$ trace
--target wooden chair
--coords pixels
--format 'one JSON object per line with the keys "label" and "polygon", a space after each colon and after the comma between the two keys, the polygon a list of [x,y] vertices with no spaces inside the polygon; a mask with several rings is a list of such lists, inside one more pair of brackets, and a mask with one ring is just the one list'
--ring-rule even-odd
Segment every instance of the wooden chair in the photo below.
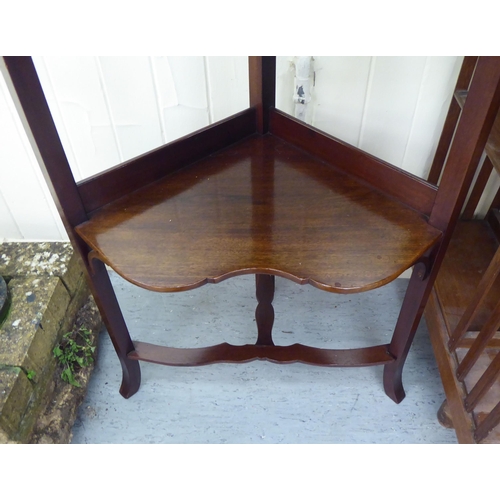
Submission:
{"label": "wooden chair", "polygon": [[[396,402],[403,400],[402,369],[417,327],[500,102],[500,58],[479,58],[439,188],[303,123],[275,109],[275,57],[253,57],[249,58],[250,109],[80,182],[75,183],[31,59],[22,57],[5,57],[6,77],[33,137],[36,153],[50,185],[71,241],[83,259],[93,293],[124,371],[120,393],[128,399],[140,386],[140,361],[182,366],[264,359],[280,363],[299,362],[330,366],[355,366],[383,364],[385,393]],[[130,282],[147,289],[162,292],[183,291],[243,274],[256,274],[256,345],[233,346],[225,343],[201,349],[176,349],[132,341],[111,285],[105,263]],[[277,275],[333,293],[358,293],[385,285],[413,266],[413,271],[392,338],[389,344],[347,350],[319,349],[302,345],[276,346],[272,339],[274,279]]]}
{"label": "wooden chair", "polygon": [[[498,113],[485,146],[484,160],[479,167],[434,286],[425,311],[425,316],[447,399],[438,412],[439,419],[445,426],[454,427],[459,443],[500,443],[500,300],[500,188],[492,197],[486,210],[478,206],[490,178],[497,179],[500,172],[500,113]],[[466,57],[459,77],[438,150],[447,151],[460,114],[460,110],[468,98],[467,89],[474,70],[477,58]],[[445,157],[437,155],[430,173],[432,180],[440,177]]]}

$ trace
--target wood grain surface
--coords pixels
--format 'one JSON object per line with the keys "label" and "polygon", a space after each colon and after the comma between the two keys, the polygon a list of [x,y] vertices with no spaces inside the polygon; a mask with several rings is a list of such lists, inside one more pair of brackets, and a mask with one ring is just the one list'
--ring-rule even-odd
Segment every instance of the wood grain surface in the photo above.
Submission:
{"label": "wood grain surface", "polygon": [[271,135],[254,136],[106,206],[92,216],[91,220],[77,227],[78,234],[95,250],[95,254],[126,279],[145,288],[158,291],[182,291],[242,274],[258,273],[282,276],[301,284],[309,283],[327,291],[346,293],[373,289],[394,279],[418,260],[440,237],[441,233],[427,224],[421,215],[279,139]]}

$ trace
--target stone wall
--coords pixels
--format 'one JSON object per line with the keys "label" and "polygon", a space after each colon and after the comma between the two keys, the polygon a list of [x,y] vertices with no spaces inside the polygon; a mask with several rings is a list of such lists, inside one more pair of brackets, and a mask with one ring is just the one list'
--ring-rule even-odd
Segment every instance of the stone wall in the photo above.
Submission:
{"label": "stone wall", "polygon": [[68,242],[45,242],[41,243],[0,243],[0,274],[6,280],[11,299],[11,305],[7,316],[0,328],[0,442],[29,442],[36,419],[47,403],[47,393],[55,368],[55,361],[52,351],[65,332],[70,331],[78,311],[88,298],[90,293],[83,272],[81,263]]}

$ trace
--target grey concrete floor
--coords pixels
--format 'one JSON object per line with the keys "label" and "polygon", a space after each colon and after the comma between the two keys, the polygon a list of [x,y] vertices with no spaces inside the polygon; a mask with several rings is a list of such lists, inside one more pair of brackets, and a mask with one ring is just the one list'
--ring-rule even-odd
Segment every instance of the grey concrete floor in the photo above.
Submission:
{"label": "grey concrete floor", "polygon": [[[407,361],[403,377],[407,398],[398,406],[385,395],[382,385],[382,367],[348,368],[327,368],[298,364],[280,365],[263,361],[240,364],[224,364],[185,368],[171,367],[142,363],[142,384],[138,393],[128,400],[122,398],[118,391],[121,380],[120,366],[106,332],[100,338],[98,361],[73,430],[73,443],[265,443],[269,444],[282,443],[457,443],[454,431],[440,427],[435,414],[445,397],[425,325],[422,320]],[[242,276],[187,292],[175,294],[160,294],[139,289],[112,273],[110,274],[133,339],[177,347],[198,347],[226,341],[235,344],[253,343],[256,337],[254,316],[255,300],[254,276]],[[350,295],[332,294],[277,278],[274,304],[276,315],[274,330],[275,343],[284,345],[298,342],[318,347],[347,348],[389,342],[408,280],[398,279],[385,287],[362,294]]]}

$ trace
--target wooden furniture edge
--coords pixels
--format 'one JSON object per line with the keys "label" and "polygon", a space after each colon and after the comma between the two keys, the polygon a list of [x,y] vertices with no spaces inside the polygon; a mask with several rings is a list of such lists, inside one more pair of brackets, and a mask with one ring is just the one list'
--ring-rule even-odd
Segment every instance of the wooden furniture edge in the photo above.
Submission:
{"label": "wooden furniture edge", "polygon": [[25,130],[27,137],[55,203],[68,235],[73,239],[73,227],[87,220],[87,215],[74,182],[74,178],[44,93],[33,62],[30,57],[20,56],[3,56],[3,62],[0,66],[8,89]]}
{"label": "wooden furniture edge", "polygon": [[174,348],[136,341],[134,345],[135,349],[128,354],[129,359],[156,363],[171,366],[199,366],[216,363],[229,362],[237,363],[248,362],[255,360],[263,360],[280,363],[291,363],[298,362],[320,366],[359,367],[385,364],[393,362],[394,358],[388,351],[388,345],[380,345],[354,349],[332,349],[318,348],[296,343],[287,346],[250,344],[242,345],[233,345],[226,343],[199,348]]}
{"label": "wooden furniture edge", "polygon": [[256,112],[253,107],[243,111],[209,126],[169,143],[77,183],[79,193],[87,213],[92,212],[109,203],[131,192],[147,185],[179,169],[235,143],[256,132]]}
{"label": "wooden furniture edge", "polygon": [[[125,280],[134,285],[140,288],[154,292],[163,293],[172,293],[183,292],[193,290],[209,284],[218,284],[228,279],[251,274],[255,275],[262,274],[286,279],[302,286],[309,285],[326,292],[346,295],[361,293],[377,289],[390,283],[398,278],[405,271],[422,262],[422,256],[407,267],[392,274],[378,281],[359,288],[338,288],[333,285],[329,285],[309,277],[303,278],[291,273],[277,269],[265,267],[248,267],[222,273],[212,277],[205,277],[195,282],[185,284],[175,287],[155,286],[135,279],[125,272],[105,255],[98,247],[88,243],[90,250],[88,257],[88,261],[91,268],[94,260],[98,260],[109,267]],[[433,249],[437,243],[426,248],[425,247],[422,253],[428,252]],[[77,228],[85,226],[85,223],[76,228],[76,233],[85,241],[84,237]]]}
{"label": "wooden furniture edge", "polygon": [[249,56],[249,96],[250,106],[256,108],[256,119],[257,131],[261,134],[266,134],[269,130],[270,109],[274,108],[276,95],[276,56]]}
{"label": "wooden furniture edge", "polygon": [[[500,114],[499,112],[493,125],[491,133],[485,145],[485,150],[488,158],[497,172],[500,173]],[[468,90],[460,89],[454,93],[454,98],[458,104],[461,110],[464,108],[468,93]]]}
{"label": "wooden furniture edge", "polygon": [[[384,271],[373,275],[374,280],[366,281],[361,285],[352,283],[348,286],[343,280],[322,280],[315,274],[306,273],[303,267],[282,267],[273,263],[253,262],[245,261],[244,266],[221,268],[211,274],[199,273],[192,279],[180,282],[172,286],[142,279],[113,258],[113,254],[100,246],[96,238],[95,230],[99,223],[108,216],[112,218],[117,214],[124,213],[125,202],[130,209],[130,199],[126,198],[123,202],[112,203],[98,211],[94,212],[92,220],[79,225],[74,229],[92,250],[88,257],[90,263],[94,259],[98,259],[105,263],[126,280],[142,288],[159,292],[178,292],[194,289],[209,283],[218,283],[232,277],[247,274],[265,274],[283,277],[301,285],[309,284],[324,291],[347,294],[362,292],[378,288],[394,280],[405,271],[422,260],[425,254],[437,245],[442,237],[442,233],[428,224],[423,217],[407,207],[387,198],[374,190],[370,189],[378,201],[387,199],[391,209],[379,217],[384,221],[390,220],[399,209],[409,217],[408,221],[417,224],[420,231],[424,231],[426,239],[415,239],[411,253],[405,254],[405,258],[391,260],[390,270],[385,266]],[[235,158],[235,149],[250,144],[247,148],[255,154],[257,144],[270,143],[273,148],[277,147],[283,156],[280,161],[284,162],[299,153],[298,149],[272,134],[262,136],[254,135],[221,152],[222,156],[229,154],[230,158]],[[135,191],[135,198],[141,196],[146,202],[139,209],[135,207],[126,213],[137,215],[151,208],[151,200],[157,198],[148,193],[148,189],[155,189],[161,185],[165,186],[156,190],[164,194],[168,191],[169,185],[175,186],[178,176],[184,176],[189,170],[184,169],[164,178],[157,183],[151,184]],[[362,192],[366,193],[366,186],[337,169],[305,153],[299,157],[308,166],[313,165],[322,168],[323,175],[334,186],[339,189],[342,184],[341,179],[348,180],[350,187],[354,184],[361,186]],[[201,164],[193,163],[190,168],[198,168],[197,175],[192,175],[180,185],[189,188],[201,181],[206,170],[201,159]],[[313,180],[314,185],[323,182],[321,176],[309,171],[307,173]],[[216,165],[221,163],[216,152],[209,161]],[[363,217],[359,222],[362,226],[368,214],[364,213]],[[118,245],[119,252],[130,244]],[[144,227],[153,227],[150,221],[144,223]],[[413,229],[410,233],[417,231],[417,226],[407,225]],[[197,221],[192,221],[187,227],[194,227]],[[288,147],[286,156],[282,151],[285,145]],[[124,228],[126,218],[124,218],[119,226]],[[172,255],[178,254],[179,250],[172,250]],[[370,267],[377,268],[377,260]],[[289,246],[291,242],[289,235],[286,239]],[[336,219],[330,219],[332,224],[336,225]],[[401,219],[397,219],[397,225],[402,224]],[[161,254],[166,250],[163,244]],[[156,267],[153,276],[158,275]],[[343,236],[349,238],[345,230]],[[202,254],[206,259],[206,251]],[[335,176],[340,177],[334,182]],[[356,239],[357,246],[360,240]],[[348,221],[353,221],[352,217]]]}
{"label": "wooden furniture edge", "polygon": [[486,219],[492,231],[496,238],[499,242],[500,244],[500,212],[499,210],[494,208],[489,211],[486,216]]}
{"label": "wooden furniture edge", "polygon": [[396,200],[425,215],[429,216],[433,207],[437,191],[437,187],[405,171],[342,141],[316,128],[306,124],[274,108],[271,113],[270,132],[314,156],[323,160],[377,189]]}
{"label": "wooden furniture edge", "polygon": [[465,409],[463,402],[466,394],[463,385],[456,380],[455,373],[458,365],[453,355],[448,352],[447,346],[449,337],[436,290],[432,289],[424,313],[425,319],[427,324],[434,353],[440,373],[448,405],[449,411],[459,443],[464,444],[471,444],[475,443],[473,436],[475,425],[472,417]]}
{"label": "wooden furniture edge", "polygon": [[428,182],[435,185],[438,184],[451,142],[453,138],[460,115],[462,107],[456,94],[463,89],[468,89],[478,60],[478,56],[465,56],[456,82],[454,95],[451,96],[449,109],[436,150],[434,157],[428,176]]}

